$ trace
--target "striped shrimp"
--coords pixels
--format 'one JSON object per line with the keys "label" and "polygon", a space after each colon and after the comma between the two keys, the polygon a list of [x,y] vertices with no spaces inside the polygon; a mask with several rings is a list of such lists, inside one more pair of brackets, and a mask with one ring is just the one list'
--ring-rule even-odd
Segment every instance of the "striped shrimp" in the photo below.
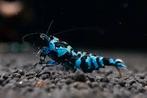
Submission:
{"label": "striped shrimp", "polygon": [[[121,59],[115,58],[108,58],[100,56],[94,55],[91,53],[90,53],[79,51],[74,50],[69,44],[64,41],[60,41],[57,37],[53,36],[47,36],[47,35],[43,33],[39,35],[42,40],[46,40],[48,42],[48,46],[44,47],[42,47],[39,51],[40,57],[40,61],[41,65],[43,63],[53,64],[56,63],[61,64],[67,69],[78,70],[82,70],[84,72],[92,72],[94,70],[99,70],[100,68],[104,68],[106,66],[114,66],[118,71],[121,77],[121,74],[120,69],[124,68],[125,69],[127,68],[123,61]],[[46,56],[47,56],[53,60],[50,61],[45,61]]]}

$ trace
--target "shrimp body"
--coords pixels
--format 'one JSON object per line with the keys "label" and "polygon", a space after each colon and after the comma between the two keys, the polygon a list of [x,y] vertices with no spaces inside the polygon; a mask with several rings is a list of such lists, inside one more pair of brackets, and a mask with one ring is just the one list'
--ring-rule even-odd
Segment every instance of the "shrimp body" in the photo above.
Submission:
{"label": "shrimp body", "polygon": [[92,72],[94,70],[99,70],[100,68],[104,68],[106,66],[113,66],[117,68],[117,69],[126,68],[126,66],[122,60],[117,58],[118,59],[112,58],[108,58],[100,56],[94,55],[91,53],[90,53],[79,51],[74,50],[69,44],[64,41],[60,41],[57,37],[53,36],[49,37],[47,35],[43,34],[40,35],[40,36],[43,40],[47,40],[48,42],[48,46],[46,47],[42,47],[40,50],[40,62],[43,63],[41,62],[45,61],[46,56],[48,56],[54,61],[57,63],[61,64],[66,68],[68,69],[79,70],[79,69],[83,71],[84,72]]}

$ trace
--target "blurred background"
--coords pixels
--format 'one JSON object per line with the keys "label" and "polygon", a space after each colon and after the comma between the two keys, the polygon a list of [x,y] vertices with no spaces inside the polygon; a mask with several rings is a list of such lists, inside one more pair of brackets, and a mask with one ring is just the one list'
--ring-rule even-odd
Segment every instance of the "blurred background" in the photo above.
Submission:
{"label": "blurred background", "polygon": [[[8,43],[12,42],[22,43],[22,37],[27,34],[31,33],[42,32],[46,32],[51,21],[54,20],[54,22],[51,27],[49,34],[54,34],[61,39],[66,41],[74,46],[90,47],[101,48],[105,48],[110,49],[108,48],[135,49],[139,49],[146,50],[145,42],[147,39],[146,24],[147,26],[147,13],[145,9],[139,1],[134,1],[128,6],[128,0],[90,0],[32,0],[0,0],[0,43],[8,42]],[[36,41],[37,39],[31,38],[32,41]],[[18,45],[15,43],[14,47]],[[67,30],[69,32],[63,32]],[[64,33],[56,34],[60,32]]]}

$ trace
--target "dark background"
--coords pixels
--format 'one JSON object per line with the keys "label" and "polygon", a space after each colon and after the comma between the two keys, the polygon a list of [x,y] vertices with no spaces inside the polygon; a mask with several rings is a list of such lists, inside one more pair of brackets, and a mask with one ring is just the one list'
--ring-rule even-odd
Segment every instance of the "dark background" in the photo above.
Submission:
{"label": "dark background", "polygon": [[[7,42],[11,41],[17,41],[21,42],[22,40],[21,38],[26,34],[38,32],[46,32],[51,20],[55,20],[51,28],[49,34],[55,34],[61,32],[65,30],[74,29],[70,31],[55,35],[62,39],[75,46],[82,46],[86,47],[89,46],[93,47],[112,48],[119,48],[142,49],[146,49],[146,45],[145,42],[147,39],[146,27],[147,23],[147,15],[146,8],[142,5],[146,3],[135,1],[131,2],[130,4],[128,0],[71,0],[27,0],[23,1],[24,7],[22,12],[16,16],[11,18],[7,18],[0,15],[0,31],[1,35],[0,39]],[[6,0],[12,2],[17,0]]]}

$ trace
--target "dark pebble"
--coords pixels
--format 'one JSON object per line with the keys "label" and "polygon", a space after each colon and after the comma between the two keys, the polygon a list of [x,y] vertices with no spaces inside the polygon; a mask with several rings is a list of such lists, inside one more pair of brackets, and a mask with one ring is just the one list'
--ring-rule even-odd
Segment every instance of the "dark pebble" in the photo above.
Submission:
{"label": "dark pebble", "polygon": [[20,69],[16,69],[11,72],[13,73],[19,73],[20,75],[24,75],[26,73],[22,70]]}
{"label": "dark pebble", "polygon": [[44,80],[49,78],[51,76],[48,74],[43,74],[39,77],[42,77],[40,78]]}
{"label": "dark pebble", "polygon": [[73,79],[76,81],[82,82],[86,82],[87,78],[84,73],[77,72],[77,74],[76,72],[74,76],[73,74]]}
{"label": "dark pebble", "polygon": [[104,77],[100,79],[100,82],[107,82],[108,84],[109,80],[107,77]]}
{"label": "dark pebble", "polygon": [[73,80],[69,78],[65,80],[65,83],[68,85],[72,83],[73,81]]}
{"label": "dark pebble", "polygon": [[4,81],[5,80],[9,78],[9,74],[5,73],[3,76]]}
{"label": "dark pebble", "polygon": [[25,76],[28,78],[26,79],[32,79],[32,78],[36,77],[36,76],[35,72],[28,72],[28,74],[27,72]]}
{"label": "dark pebble", "polygon": [[98,87],[99,84],[96,82],[92,82],[91,84],[91,88],[95,88]]}
{"label": "dark pebble", "polygon": [[92,76],[88,75],[88,77],[89,81],[94,82],[96,80],[95,76]]}
{"label": "dark pebble", "polygon": [[141,79],[144,79],[146,75],[144,73],[140,73],[135,75]]}
{"label": "dark pebble", "polygon": [[47,68],[46,68],[39,73],[40,75],[43,74],[47,74],[51,75],[51,73],[49,69]]}
{"label": "dark pebble", "polygon": [[13,78],[21,78],[22,75],[18,73],[14,73],[13,76]]}
{"label": "dark pebble", "polygon": [[120,86],[125,87],[126,82],[124,81],[120,81],[119,84]]}
{"label": "dark pebble", "polygon": [[5,79],[0,78],[0,85],[2,85],[4,80]]}
{"label": "dark pebble", "polygon": [[127,83],[130,85],[132,85],[137,82],[136,81],[135,79],[130,79],[128,81],[127,79]]}
{"label": "dark pebble", "polygon": [[20,70],[17,72],[21,75],[24,75],[26,73],[22,70]]}

